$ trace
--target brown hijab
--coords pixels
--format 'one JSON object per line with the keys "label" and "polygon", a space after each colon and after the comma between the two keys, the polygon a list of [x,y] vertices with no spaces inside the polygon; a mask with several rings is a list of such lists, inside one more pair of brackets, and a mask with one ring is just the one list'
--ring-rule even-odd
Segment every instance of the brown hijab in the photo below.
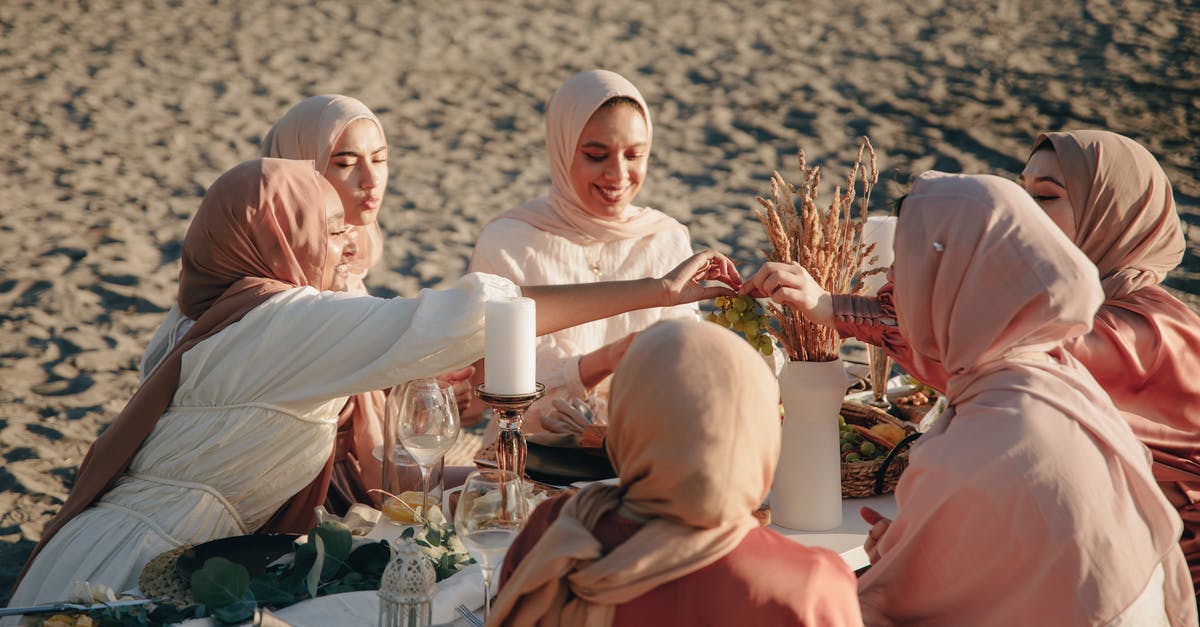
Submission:
{"label": "brown hijab", "polygon": [[1136,141],[1115,133],[1099,130],[1044,133],[1039,136],[1034,145],[1035,152],[1049,144],[1057,153],[1066,178],[1064,182],[1075,214],[1076,244],[1098,267],[1106,297],[1111,299],[1121,298],[1145,286],[1157,284],[1183,260],[1185,242],[1170,183],[1154,156]]}
{"label": "brown hijab", "polygon": [[[714,325],[692,320],[670,320],[660,322],[639,334],[625,356],[612,384],[607,450],[621,481],[620,487],[592,484],[571,498],[531,552],[521,562],[496,599],[488,625],[611,625],[616,606],[715,562],[735,549],[758,524],[751,514],[770,488],[780,449],[778,384],[760,357],[741,338]],[[591,531],[603,515],[615,509],[633,519],[649,519],[636,534],[606,554]]]}
{"label": "brown hijab", "polygon": [[321,180],[311,162],[274,159],[262,159],[240,163],[217,179],[208,190],[184,238],[179,301],[182,313],[197,321],[136,392],[126,406],[90,448],[78,470],[77,480],[65,504],[48,526],[21,573],[22,577],[43,546],[68,522],[98,499],[124,470],[170,404],[178,386],[183,352],[233,323],[273,295],[299,286],[328,287],[333,275],[324,276],[328,232]]}

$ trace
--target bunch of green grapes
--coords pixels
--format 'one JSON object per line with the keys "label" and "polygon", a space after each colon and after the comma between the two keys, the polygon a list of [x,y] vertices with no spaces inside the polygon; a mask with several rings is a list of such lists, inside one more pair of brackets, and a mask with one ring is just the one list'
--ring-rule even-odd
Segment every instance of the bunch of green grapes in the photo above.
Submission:
{"label": "bunch of green grapes", "polygon": [[839,429],[841,461],[849,463],[874,460],[884,457],[889,450],[866,438],[852,426],[847,424],[843,416],[839,415],[838,419]]}
{"label": "bunch of green grapes", "polygon": [[707,316],[708,320],[742,334],[749,343],[764,355],[769,356],[773,354],[774,348],[771,336],[768,331],[769,322],[756,300],[747,295],[738,297],[716,297],[715,302],[718,309]]}

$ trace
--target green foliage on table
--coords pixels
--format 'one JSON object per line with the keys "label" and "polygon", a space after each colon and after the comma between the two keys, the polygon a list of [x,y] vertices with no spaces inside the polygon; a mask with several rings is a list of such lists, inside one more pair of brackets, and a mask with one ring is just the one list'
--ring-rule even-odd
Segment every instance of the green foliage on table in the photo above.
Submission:
{"label": "green foliage on table", "polygon": [[[252,619],[256,606],[275,610],[317,596],[364,590],[378,590],[383,571],[395,554],[386,541],[373,542],[352,549],[353,538],[348,528],[340,523],[327,521],[319,524],[309,532],[307,542],[297,547],[291,563],[272,566],[259,576],[251,577],[244,566],[222,557],[209,558],[190,578],[190,589],[197,603],[183,608],[165,604],[150,610],[144,607],[117,608],[88,612],[95,622],[104,627],[135,627],[177,623],[192,618],[210,616],[219,624],[236,624]],[[454,528],[437,512],[425,527],[409,527],[401,534],[401,540],[412,540],[433,564],[439,581],[454,574],[473,561],[457,537]]]}

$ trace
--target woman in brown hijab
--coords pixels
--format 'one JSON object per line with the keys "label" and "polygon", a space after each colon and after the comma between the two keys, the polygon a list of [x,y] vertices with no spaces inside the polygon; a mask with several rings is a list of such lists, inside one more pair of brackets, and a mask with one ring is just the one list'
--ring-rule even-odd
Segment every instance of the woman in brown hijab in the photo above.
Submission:
{"label": "woman in brown hijab", "polygon": [[777,382],[758,354],[739,337],[712,324],[691,320],[670,320],[657,323],[637,336],[618,368],[612,386],[607,449],[620,478],[620,487],[595,484],[568,498],[555,498],[539,506],[509,551],[501,575],[501,588],[488,621],[489,625],[821,625],[861,625],[853,574],[836,553],[801,546],[760,525],[752,514],[769,490],[780,448]]}
{"label": "woman in brown hijab", "polygon": [[711,251],[698,254],[662,278],[576,286],[518,287],[501,277],[471,273],[444,290],[425,290],[416,298],[382,299],[329,291],[344,288],[349,271],[343,210],[335,191],[309,161],[262,159],[243,163],[221,176],[207,192],[184,240],[179,299],[181,313],[196,321],[87,453],[70,496],[35,549],[11,602],[20,606],[55,600],[72,580],[87,580],[121,590],[133,587],[143,566],[156,555],[178,546],[264,530],[303,531],[313,526],[313,507],[325,500],[338,414],[347,396],[458,368],[479,359],[483,351],[483,310],[486,301],[523,295],[537,300],[539,334],[635,308],[672,305],[731,292],[728,288],[700,285],[711,278],[736,286],[738,277],[729,260]]}

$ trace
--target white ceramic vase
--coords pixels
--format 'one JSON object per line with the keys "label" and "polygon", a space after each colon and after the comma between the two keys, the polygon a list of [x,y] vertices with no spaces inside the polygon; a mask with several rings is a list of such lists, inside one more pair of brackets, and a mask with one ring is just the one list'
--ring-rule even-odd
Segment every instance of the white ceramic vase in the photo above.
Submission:
{"label": "white ceramic vase", "polygon": [[781,452],[771,495],[772,521],[780,526],[801,531],[823,531],[839,527],[842,521],[840,459],[837,417],[846,392],[847,381],[842,360],[827,362],[788,361],[778,374],[784,411]]}

